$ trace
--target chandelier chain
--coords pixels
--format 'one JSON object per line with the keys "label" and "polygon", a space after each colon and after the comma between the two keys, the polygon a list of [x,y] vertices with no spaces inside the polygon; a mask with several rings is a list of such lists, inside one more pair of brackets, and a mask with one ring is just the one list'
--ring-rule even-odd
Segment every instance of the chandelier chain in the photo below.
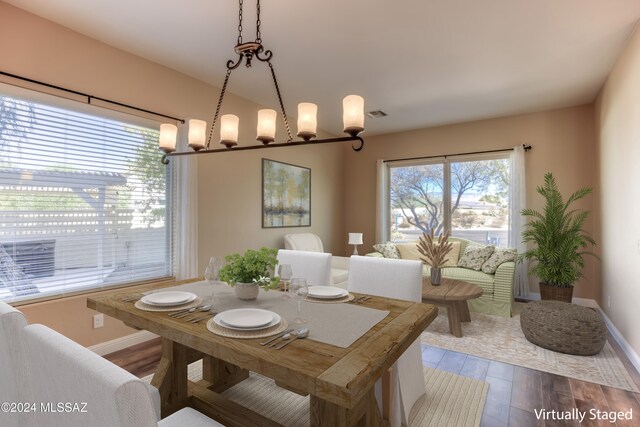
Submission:
{"label": "chandelier chain", "polygon": [[258,43],[262,43],[261,37],[261,33],[260,28],[261,24],[260,15],[261,11],[260,4],[260,0],[257,0],[257,12],[256,31],[256,42]]}
{"label": "chandelier chain", "polygon": [[214,128],[217,122],[217,121],[223,100],[226,90],[227,85],[231,74],[232,69],[228,69],[226,73],[225,79],[223,84],[218,102],[212,123],[208,139],[206,148],[209,149],[210,147]]}
{"label": "chandelier chain", "polygon": [[243,0],[239,0],[239,19],[238,30],[239,32],[237,42],[238,45],[242,44],[243,39],[242,38],[242,34],[243,26],[242,28],[243,12]]}
{"label": "chandelier chain", "polygon": [[280,105],[283,118],[288,137],[288,142],[294,141],[293,140],[288,120],[283,101],[281,95],[278,83],[276,77],[274,68],[271,62],[272,61],[268,61],[275,88],[277,93],[278,100]]}

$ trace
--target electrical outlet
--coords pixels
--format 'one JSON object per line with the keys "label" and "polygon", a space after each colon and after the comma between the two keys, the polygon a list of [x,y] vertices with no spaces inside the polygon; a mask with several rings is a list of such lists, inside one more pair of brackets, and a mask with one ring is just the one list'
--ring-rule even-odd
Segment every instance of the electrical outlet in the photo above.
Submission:
{"label": "electrical outlet", "polygon": [[93,316],[93,329],[95,329],[102,328],[104,325],[104,314],[97,314]]}
{"label": "electrical outlet", "polygon": [[607,298],[607,307],[610,308],[611,306],[611,298],[610,294]]}

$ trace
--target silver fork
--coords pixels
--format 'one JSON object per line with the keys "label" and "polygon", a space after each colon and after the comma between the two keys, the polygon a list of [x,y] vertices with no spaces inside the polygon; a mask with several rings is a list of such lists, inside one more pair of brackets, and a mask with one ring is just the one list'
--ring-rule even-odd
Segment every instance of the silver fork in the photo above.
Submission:
{"label": "silver fork", "polygon": [[209,312],[208,312],[203,315],[199,315],[187,320],[187,322],[194,323],[198,323],[203,320],[207,319],[216,315],[218,313],[211,311]]}

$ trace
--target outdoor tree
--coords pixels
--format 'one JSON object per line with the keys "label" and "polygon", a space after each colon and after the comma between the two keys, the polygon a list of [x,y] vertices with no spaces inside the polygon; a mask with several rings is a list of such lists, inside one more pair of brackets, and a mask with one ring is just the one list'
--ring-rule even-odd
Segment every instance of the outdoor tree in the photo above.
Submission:
{"label": "outdoor tree", "polygon": [[[392,168],[390,176],[390,198],[392,208],[399,209],[407,223],[427,233],[434,229],[436,235],[442,233],[444,226],[444,168],[442,164],[434,164],[396,168]],[[471,191],[496,198],[505,198],[508,185],[508,163],[504,160],[489,160],[485,161],[456,162],[450,164],[451,196],[451,212],[452,216],[457,210],[464,195]],[[487,193],[490,189],[492,194]]]}
{"label": "outdoor tree", "polygon": [[165,218],[166,180],[166,167],[159,159],[161,153],[157,150],[158,138],[158,132],[154,130],[140,128],[126,127],[125,131],[136,133],[142,137],[142,144],[136,148],[135,155],[129,162],[129,169],[136,174],[141,177],[141,182],[143,198],[135,200],[136,206],[143,215],[145,223],[149,226],[152,224]]}
{"label": "outdoor tree", "polygon": [[18,149],[18,143],[24,140],[26,136],[35,123],[35,115],[32,103],[27,102],[8,97],[0,97],[0,161],[7,162],[7,154],[13,149]]}

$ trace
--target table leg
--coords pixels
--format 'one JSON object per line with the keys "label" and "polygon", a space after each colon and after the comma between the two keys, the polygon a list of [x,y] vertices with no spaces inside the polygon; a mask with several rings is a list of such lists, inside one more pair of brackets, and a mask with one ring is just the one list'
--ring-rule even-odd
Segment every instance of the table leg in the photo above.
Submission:
{"label": "table leg", "polygon": [[203,379],[212,384],[208,388],[213,391],[220,393],[248,378],[250,372],[235,365],[221,360],[214,357],[205,355],[203,358]]}
{"label": "table leg", "polygon": [[458,301],[458,310],[460,317],[461,322],[470,322],[471,320],[470,314],[467,301]]}
{"label": "table leg", "polygon": [[462,332],[460,320],[459,305],[455,302],[446,305],[447,309],[449,325],[451,334],[457,337],[462,337]]}
{"label": "table leg", "polygon": [[187,375],[188,355],[188,348],[182,345],[162,337],[162,356],[157,370],[152,380],[151,384],[159,390],[161,398],[161,413],[163,418],[187,405],[188,396],[187,391],[188,380]]}
{"label": "table leg", "polygon": [[351,409],[345,408],[315,396],[311,395],[310,421],[311,427],[344,427],[348,426],[369,427],[377,427],[382,425],[382,419],[375,396],[374,388],[371,388],[357,404]]}

